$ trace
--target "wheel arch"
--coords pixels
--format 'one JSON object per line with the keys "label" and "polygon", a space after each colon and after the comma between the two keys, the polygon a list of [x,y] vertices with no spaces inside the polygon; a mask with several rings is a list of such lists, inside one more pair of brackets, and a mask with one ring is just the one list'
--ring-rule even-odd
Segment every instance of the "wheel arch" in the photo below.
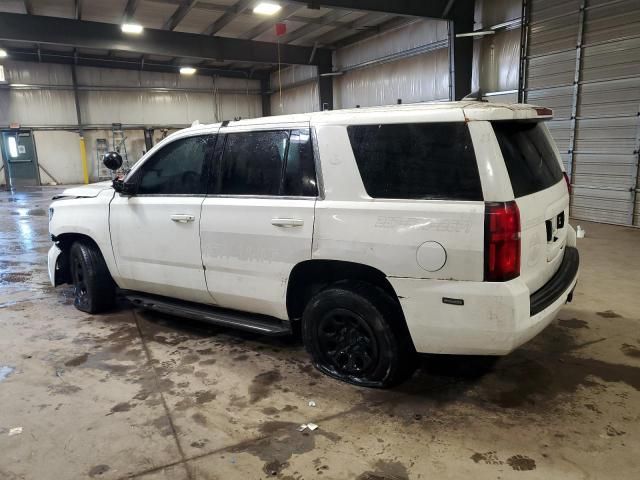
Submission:
{"label": "wheel arch", "polygon": [[329,284],[345,280],[360,280],[379,287],[387,293],[399,305],[398,297],[393,287],[383,272],[372,266],[360,263],[337,260],[315,259],[306,260],[295,265],[290,274],[287,286],[286,299],[287,312],[290,319],[300,319],[307,303],[312,296]]}
{"label": "wheel arch", "polygon": [[104,259],[106,258],[97,242],[90,236],[82,233],[74,232],[65,232],[52,237],[53,240],[61,251],[61,252],[57,259],[55,269],[55,284],[58,285],[66,283],[71,283],[71,277],[69,261],[69,257],[71,246],[78,241],[82,241],[90,244],[96,247]]}

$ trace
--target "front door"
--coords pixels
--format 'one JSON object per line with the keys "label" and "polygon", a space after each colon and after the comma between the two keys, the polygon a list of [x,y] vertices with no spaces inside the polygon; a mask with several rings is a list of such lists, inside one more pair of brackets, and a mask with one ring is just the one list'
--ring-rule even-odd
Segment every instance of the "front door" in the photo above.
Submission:
{"label": "front door", "polygon": [[210,192],[203,204],[201,226],[201,239],[203,260],[208,288],[220,306],[270,315],[287,320],[286,300],[287,282],[294,265],[311,258],[314,211],[317,196],[316,177],[309,128],[263,131],[243,131],[237,127],[228,127],[220,131],[220,138],[224,137],[224,148],[219,145]]}
{"label": "front door", "polygon": [[7,181],[7,185],[12,187],[31,186],[36,186],[40,184],[35,148],[31,131],[17,130],[2,132],[2,150]]}
{"label": "front door", "polygon": [[127,180],[137,183],[137,193],[131,197],[116,193],[110,207],[110,230],[120,283],[127,289],[203,303],[214,303],[207,289],[201,256],[199,230],[202,204],[206,193],[210,159],[215,143],[215,135],[199,135],[179,138],[163,146],[132,171]]}

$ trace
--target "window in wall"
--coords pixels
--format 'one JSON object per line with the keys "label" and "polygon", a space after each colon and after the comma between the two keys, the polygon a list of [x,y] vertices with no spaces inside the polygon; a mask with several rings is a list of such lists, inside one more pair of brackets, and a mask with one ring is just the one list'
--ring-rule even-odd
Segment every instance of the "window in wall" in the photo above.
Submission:
{"label": "window in wall", "polygon": [[13,158],[19,157],[18,156],[18,148],[16,139],[13,135],[6,138],[8,138],[8,143],[9,155]]}
{"label": "window in wall", "polygon": [[483,200],[482,190],[472,142],[466,123],[424,123],[365,125],[349,126],[347,130],[355,158],[367,193],[374,198]]}
{"label": "window in wall", "polygon": [[317,189],[315,169],[311,139],[309,129],[292,130],[291,132],[282,191],[283,195],[290,196],[317,196]]}
{"label": "window in wall", "polygon": [[206,194],[207,179],[206,174],[206,160],[207,154],[215,142],[215,136],[196,136],[177,140],[163,147],[141,166],[139,174],[138,194]]}
{"label": "window in wall", "polygon": [[228,133],[222,159],[221,193],[231,195],[279,195],[281,181],[289,134],[287,131],[260,131],[257,132]]}

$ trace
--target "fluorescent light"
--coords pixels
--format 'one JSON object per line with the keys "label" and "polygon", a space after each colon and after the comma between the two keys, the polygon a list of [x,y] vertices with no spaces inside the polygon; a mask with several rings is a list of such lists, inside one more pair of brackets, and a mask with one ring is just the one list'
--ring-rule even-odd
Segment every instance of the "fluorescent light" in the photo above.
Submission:
{"label": "fluorescent light", "polygon": [[328,72],[320,74],[321,77],[326,77],[339,76],[344,74],[344,72],[342,71],[334,71],[332,72]]}
{"label": "fluorescent light", "polygon": [[125,23],[123,24],[122,24],[121,28],[124,33],[137,34],[138,34],[142,33],[143,29],[142,25],[129,23]]}
{"label": "fluorescent light", "polygon": [[6,50],[2,49],[0,49],[0,58],[8,57],[7,56],[8,54]]}
{"label": "fluorescent light", "polygon": [[281,10],[281,6],[278,4],[267,2],[260,2],[254,7],[253,12],[257,14],[266,15],[272,15]]}
{"label": "fluorescent light", "polygon": [[496,33],[495,31],[491,30],[486,30],[484,31],[477,31],[466,33],[462,33],[456,34],[457,39],[458,38],[465,37],[480,37],[488,35],[492,35]]}
{"label": "fluorescent light", "polygon": [[193,67],[186,66],[180,68],[180,74],[186,75],[190,75],[195,74],[197,70]]}

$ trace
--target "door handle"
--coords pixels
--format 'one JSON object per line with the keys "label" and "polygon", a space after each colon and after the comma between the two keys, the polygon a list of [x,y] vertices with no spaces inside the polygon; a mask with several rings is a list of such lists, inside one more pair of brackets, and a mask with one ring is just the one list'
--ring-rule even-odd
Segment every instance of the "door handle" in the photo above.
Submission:
{"label": "door handle", "polygon": [[192,222],[196,219],[194,215],[186,214],[172,214],[170,217],[172,221],[180,223],[185,223]]}
{"label": "door handle", "polygon": [[278,227],[299,227],[304,225],[304,220],[295,218],[271,218],[271,224]]}

